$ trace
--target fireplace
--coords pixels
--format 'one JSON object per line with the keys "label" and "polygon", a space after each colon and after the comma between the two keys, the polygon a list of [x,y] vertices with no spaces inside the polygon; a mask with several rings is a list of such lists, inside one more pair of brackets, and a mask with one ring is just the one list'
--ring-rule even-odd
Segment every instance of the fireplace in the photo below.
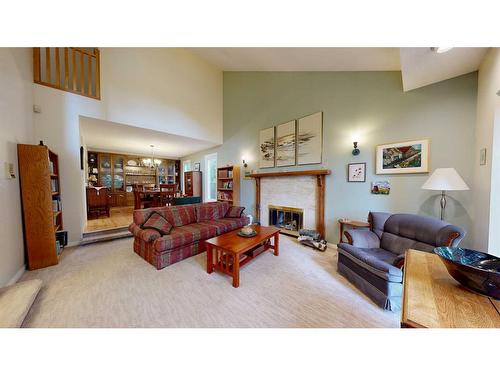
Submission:
{"label": "fireplace", "polygon": [[303,228],[303,215],[304,211],[300,208],[282,206],[268,205],[269,213],[269,225],[271,225],[280,228],[282,233],[291,235],[298,236],[298,231]]}

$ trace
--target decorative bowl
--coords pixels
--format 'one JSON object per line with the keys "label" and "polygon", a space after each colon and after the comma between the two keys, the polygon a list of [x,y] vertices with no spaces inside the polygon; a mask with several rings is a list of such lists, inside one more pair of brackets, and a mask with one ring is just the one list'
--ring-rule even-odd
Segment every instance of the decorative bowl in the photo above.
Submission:
{"label": "decorative bowl", "polygon": [[243,237],[252,237],[256,235],[257,234],[255,230],[251,227],[247,226],[245,227],[244,227],[238,232],[238,236],[239,235]]}
{"label": "decorative bowl", "polygon": [[473,250],[456,247],[455,248],[447,247],[438,247],[433,250],[440,258],[443,262],[451,276],[465,287],[478,293],[486,295],[495,299],[500,300],[500,258],[496,257],[492,255]]}

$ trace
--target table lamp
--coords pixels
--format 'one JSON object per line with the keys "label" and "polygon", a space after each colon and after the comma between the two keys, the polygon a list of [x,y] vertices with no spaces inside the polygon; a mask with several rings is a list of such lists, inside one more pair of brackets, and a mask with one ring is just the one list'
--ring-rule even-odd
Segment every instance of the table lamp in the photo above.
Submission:
{"label": "table lamp", "polygon": [[440,202],[441,210],[441,220],[444,220],[444,213],[446,205],[446,191],[458,191],[469,190],[468,186],[454,168],[437,168],[432,174],[422,187],[422,189],[431,190],[436,190],[441,191],[441,198]]}

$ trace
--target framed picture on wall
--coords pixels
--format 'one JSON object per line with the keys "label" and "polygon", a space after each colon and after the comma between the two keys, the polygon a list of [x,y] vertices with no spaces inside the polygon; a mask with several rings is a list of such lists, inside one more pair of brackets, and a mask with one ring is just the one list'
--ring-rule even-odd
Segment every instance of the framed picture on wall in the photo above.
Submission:
{"label": "framed picture on wall", "polygon": [[296,122],[297,121],[293,120],[286,123],[276,126],[276,167],[292,166],[296,164]]}
{"label": "framed picture on wall", "polygon": [[323,112],[318,112],[299,119],[298,118],[297,125],[297,165],[318,164],[322,162],[322,150]]}
{"label": "framed picture on wall", "polygon": [[430,141],[429,139],[422,139],[420,140],[409,141],[380,145],[376,147],[376,174],[397,174],[420,173],[429,173],[429,163]]}
{"label": "framed picture on wall", "polygon": [[194,166],[194,171],[200,171],[200,163],[195,163]]}
{"label": "framed picture on wall", "polygon": [[347,181],[350,182],[366,182],[366,163],[362,162],[364,163],[352,163],[348,164],[348,177]]}
{"label": "framed picture on wall", "polygon": [[275,127],[265,129],[261,130],[259,134],[259,145],[260,149],[259,154],[259,168],[270,168],[275,166]]}

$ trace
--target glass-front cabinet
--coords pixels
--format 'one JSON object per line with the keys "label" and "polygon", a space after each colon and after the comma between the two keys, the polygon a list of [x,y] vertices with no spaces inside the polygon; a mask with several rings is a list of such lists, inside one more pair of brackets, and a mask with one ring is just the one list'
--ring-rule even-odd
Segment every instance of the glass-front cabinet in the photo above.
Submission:
{"label": "glass-front cabinet", "polygon": [[125,157],[120,155],[112,155],[113,167],[113,187],[114,191],[118,191],[122,192],[125,191],[125,174],[124,169],[125,161]]}
{"label": "glass-front cabinet", "polygon": [[107,154],[99,154],[99,179],[100,185],[107,188],[112,189],[112,180],[113,182],[112,173],[112,166],[111,155]]}

